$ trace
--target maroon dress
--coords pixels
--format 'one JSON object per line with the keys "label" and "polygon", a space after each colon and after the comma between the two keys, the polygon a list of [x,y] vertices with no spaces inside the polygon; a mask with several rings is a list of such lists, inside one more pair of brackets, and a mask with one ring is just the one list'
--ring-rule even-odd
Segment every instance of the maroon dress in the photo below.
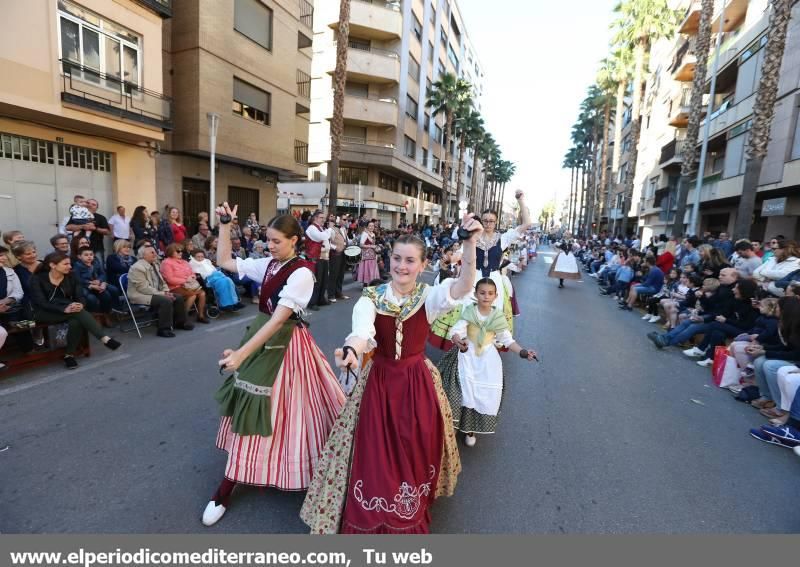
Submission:
{"label": "maroon dress", "polygon": [[434,500],[441,467],[444,441],[444,424],[431,373],[425,363],[424,348],[430,327],[424,306],[403,323],[400,360],[395,358],[396,321],[394,317],[377,313],[375,323],[377,348],[374,353],[373,363],[363,395],[355,435],[352,462],[341,528],[341,533],[401,533],[420,534],[429,533],[430,517],[429,506]]}

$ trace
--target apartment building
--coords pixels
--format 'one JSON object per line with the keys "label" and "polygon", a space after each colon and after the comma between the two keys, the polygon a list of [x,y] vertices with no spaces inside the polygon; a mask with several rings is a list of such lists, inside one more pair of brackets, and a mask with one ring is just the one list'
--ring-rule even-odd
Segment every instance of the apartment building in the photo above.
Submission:
{"label": "apartment building", "polygon": [[[707,160],[701,178],[697,229],[699,233],[732,232],[742,191],[749,129],[752,125],[753,110],[767,38],[769,13],[768,0],[726,0],[723,19],[721,0],[716,3],[711,32],[722,32],[720,55],[717,63],[715,96],[711,102],[711,111],[701,124],[701,142],[706,120],[710,120]],[[647,96],[652,95],[648,129],[643,128],[635,185],[642,198],[634,200],[630,215],[639,217],[639,227],[644,237],[670,232],[675,213],[677,188],[696,61],[691,49],[696,36],[700,12],[700,1],[682,3],[686,10],[677,38],[670,45],[658,44],[651,54],[651,76]],[[780,234],[791,238],[797,236],[800,211],[800,61],[800,8],[795,6],[788,33],[767,157],[762,170],[750,237],[760,239]],[[713,40],[704,90],[704,104],[708,102],[715,55]],[[695,197],[693,181],[684,223],[689,224]]]}
{"label": "apartment building", "polygon": [[162,65],[162,30],[172,12],[171,0],[41,0],[34,2],[5,2],[0,29],[0,208],[0,230],[19,229],[42,245],[55,233],[76,193],[99,200],[101,213],[110,214],[118,203],[131,209],[137,204],[156,205],[156,151],[173,125],[173,105],[169,97],[164,95]]}
{"label": "apartment building", "polygon": [[263,222],[276,213],[278,181],[307,178],[310,83],[314,10],[313,3],[303,0],[174,0],[173,18],[164,26],[164,85],[175,103],[174,128],[167,136],[157,160],[157,196],[159,205],[174,204],[181,208],[186,219],[193,223],[198,212],[210,210],[210,114],[219,115],[216,138],[215,200],[237,203],[242,217],[254,211]]}
{"label": "apartment building", "polygon": [[[459,157],[453,157],[451,194],[446,198],[441,193],[444,115],[433,117],[425,105],[432,83],[446,71],[466,77],[475,85],[476,101],[483,92],[483,71],[467,35],[455,0],[364,1],[352,0],[344,108],[344,137],[339,172],[339,207],[354,213],[363,212],[392,226],[403,219],[409,222],[438,222],[441,216],[443,199],[450,197],[451,210],[457,210],[455,180]],[[309,160],[311,167],[309,183],[281,185],[286,197],[280,208],[310,208],[326,205],[328,162],[330,158],[330,120],[333,114],[332,78],[336,60],[335,32],[338,26],[338,2],[316,0],[312,72]],[[472,153],[464,156],[462,184],[470,188],[473,177],[482,173],[473,171]]]}

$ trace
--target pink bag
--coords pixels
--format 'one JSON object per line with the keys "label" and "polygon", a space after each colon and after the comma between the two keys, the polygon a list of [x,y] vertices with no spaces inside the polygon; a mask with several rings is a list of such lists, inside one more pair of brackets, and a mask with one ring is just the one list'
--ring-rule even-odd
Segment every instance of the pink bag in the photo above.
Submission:
{"label": "pink bag", "polygon": [[721,388],[726,388],[733,385],[738,385],[740,381],[740,375],[737,363],[734,357],[730,356],[727,347],[721,346],[715,348],[712,376],[715,385]]}

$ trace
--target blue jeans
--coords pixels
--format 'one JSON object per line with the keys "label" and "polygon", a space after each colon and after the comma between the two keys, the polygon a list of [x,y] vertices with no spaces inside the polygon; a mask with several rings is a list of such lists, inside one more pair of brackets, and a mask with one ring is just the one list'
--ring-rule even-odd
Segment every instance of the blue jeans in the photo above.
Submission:
{"label": "blue jeans", "polygon": [[637,294],[640,295],[644,294],[647,295],[653,295],[658,292],[653,287],[642,285],[635,285],[634,288]]}
{"label": "blue jeans", "polygon": [[777,373],[780,368],[786,366],[792,366],[796,363],[775,359],[768,359],[764,356],[760,356],[753,362],[756,380],[761,396],[772,400],[780,408],[781,398],[780,390],[777,383]]}
{"label": "blue jeans", "polygon": [[687,320],[682,323],[664,335],[663,335],[667,340],[669,345],[673,346],[689,340],[696,334],[703,333],[708,329],[709,324],[705,323],[697,323]]}
{"label": "blue jeans", "polygon": [[235,285],[239,285],[243,286],[247,290],[247,294],[254,297],[257,297],[260,284],[259,282],[255,282],[247,277],[241,278],[238,277],[238,274],[226,272],[224,272],[233,282]]}

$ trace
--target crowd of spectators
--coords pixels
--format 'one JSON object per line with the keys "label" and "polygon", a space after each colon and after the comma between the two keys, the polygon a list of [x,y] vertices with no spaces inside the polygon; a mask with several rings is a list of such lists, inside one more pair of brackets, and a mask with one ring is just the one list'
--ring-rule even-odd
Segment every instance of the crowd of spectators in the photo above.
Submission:
{"label": "crowd of spectators", "polygon": [[717,238],[678,238],[662,235],[644,246],[636,239],[613,238],[606,234],[574,242],[575,253],[590,276],[598,281],[601,295],[617,300],[620,311],[632,311],[639,305],[644,311],[642,319],[662,327],[646,335],[658,350],[676,346],[699,365],[710,368],[724,356],[731,355],[736,361],[739,382],[728,387],[738,400],[747,403],[771,421],[767,424],[750,432],[753,437],[769,443],[791,448],[800,446],[800,396],[796,396],[800,380],[800,245],[779,235],[764,243],[746,240],[732,241],[723,233]]}

